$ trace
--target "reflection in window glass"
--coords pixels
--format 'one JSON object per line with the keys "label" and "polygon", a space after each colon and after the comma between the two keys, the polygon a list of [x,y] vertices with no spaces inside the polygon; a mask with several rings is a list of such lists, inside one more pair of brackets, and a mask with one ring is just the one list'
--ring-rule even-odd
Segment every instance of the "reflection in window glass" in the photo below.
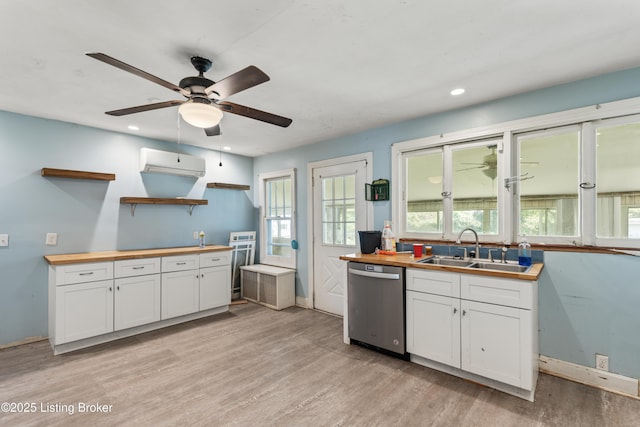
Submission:
{"label": "reflection in window glass", "polygon": [[465,228],[470,227],[480,233],[487,234],[497,234],[498,230],[497,209],[497,145],[487,145],[453,149],[453,232],[458,232]]}
{"label": "reflection in window glass", "polygon": [[442,198],[443,166],[442,150],[438,149],[422,154],[408,157],[406,165],[407,171],[406,197],[407,205],[406,232],[418,232],[431,233],[443,231],[443,205]]}
{"label": "reflection in window glass", "polygon": [[640,123],[629,123],[621,125],[597,128],[596,135],[596,146],[597,206],[596,210],[597,236],[608,238],[640,238],[640,165],[638,161],[640,157]]}
{"label": "reflection in window glass", "polygon": [[356,244],[355,183],[355,175],[348,175],[344,176],[322,178],[322,228],[323,244],[332,245],[344,245],[353,246]]}
{"label": "reflection in window glass", "polygon": [[[580,134],[577,129],[573,129],[560,132],[531,134],[518,137],[520,153],[520,173],[533,178],[520,181],[520,217],[519,234],[530,236],[576,236],[578,232],[578,223],[579,143]],[[539,165],[545,174],[535,173]]]}

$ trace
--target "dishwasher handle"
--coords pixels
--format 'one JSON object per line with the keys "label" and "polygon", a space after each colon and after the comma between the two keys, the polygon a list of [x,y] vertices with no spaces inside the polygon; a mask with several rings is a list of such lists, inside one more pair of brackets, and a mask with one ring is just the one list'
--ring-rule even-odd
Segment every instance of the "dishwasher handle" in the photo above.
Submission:
{"label": "dishwasher handle", "polygon": [[373,272],[353,269],[349,269],[349,274],[352,274],[370,278],[388,279],[395,280],[400,280],[400,274],[388,273]]}

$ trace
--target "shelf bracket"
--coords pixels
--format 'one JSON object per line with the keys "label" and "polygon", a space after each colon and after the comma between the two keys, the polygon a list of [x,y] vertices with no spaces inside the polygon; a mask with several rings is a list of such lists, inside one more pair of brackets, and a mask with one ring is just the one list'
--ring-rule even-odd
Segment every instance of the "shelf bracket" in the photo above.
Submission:
{"label": "shelf bracket", "polygon": [[131,203],[130,207],[131,215],[132,216],[136,215],[135,214],[135,210],[137,206],[137,203]]}
{"label": "shelf bracket", "polygon": [[194,204],[190,205],[188,205],[189,215],[192,216],[192,214],[193,210],[196,205]]}

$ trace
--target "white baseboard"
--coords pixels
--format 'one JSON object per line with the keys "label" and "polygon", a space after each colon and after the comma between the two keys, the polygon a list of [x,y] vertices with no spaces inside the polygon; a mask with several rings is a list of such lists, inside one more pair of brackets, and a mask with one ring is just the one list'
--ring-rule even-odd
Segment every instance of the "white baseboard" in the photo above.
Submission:
{"label": "white baseboard", "polygon": [[540,355],[539,362],[539,368],[541,372],[583,384],[608,391],[639,399],[640,397],[639,380],[627,377],[617,374],[556,359]]}
{"label": "white baseboard", "polygon": [[296,296],[295,298],[295,302],[296,306],[302,307],[305,308],[312,308],[312,306],[310,304],[310,300],[307,298],[303,296]]}

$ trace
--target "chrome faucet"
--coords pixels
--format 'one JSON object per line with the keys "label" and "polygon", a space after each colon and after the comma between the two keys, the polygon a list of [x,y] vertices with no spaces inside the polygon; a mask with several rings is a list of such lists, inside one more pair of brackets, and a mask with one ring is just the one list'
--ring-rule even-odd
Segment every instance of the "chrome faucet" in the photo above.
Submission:
{"label": "chrome faucet", "polygon": [[474,234],[475,238],[475,258],[478,259],[480,258],[479,243],[478,235],[476,231],[471,228],[464,228],[459,234],[456,240],[456,244],[460,244],[461,242],[461,237],[463,233],[467,231],[471,231]]}

